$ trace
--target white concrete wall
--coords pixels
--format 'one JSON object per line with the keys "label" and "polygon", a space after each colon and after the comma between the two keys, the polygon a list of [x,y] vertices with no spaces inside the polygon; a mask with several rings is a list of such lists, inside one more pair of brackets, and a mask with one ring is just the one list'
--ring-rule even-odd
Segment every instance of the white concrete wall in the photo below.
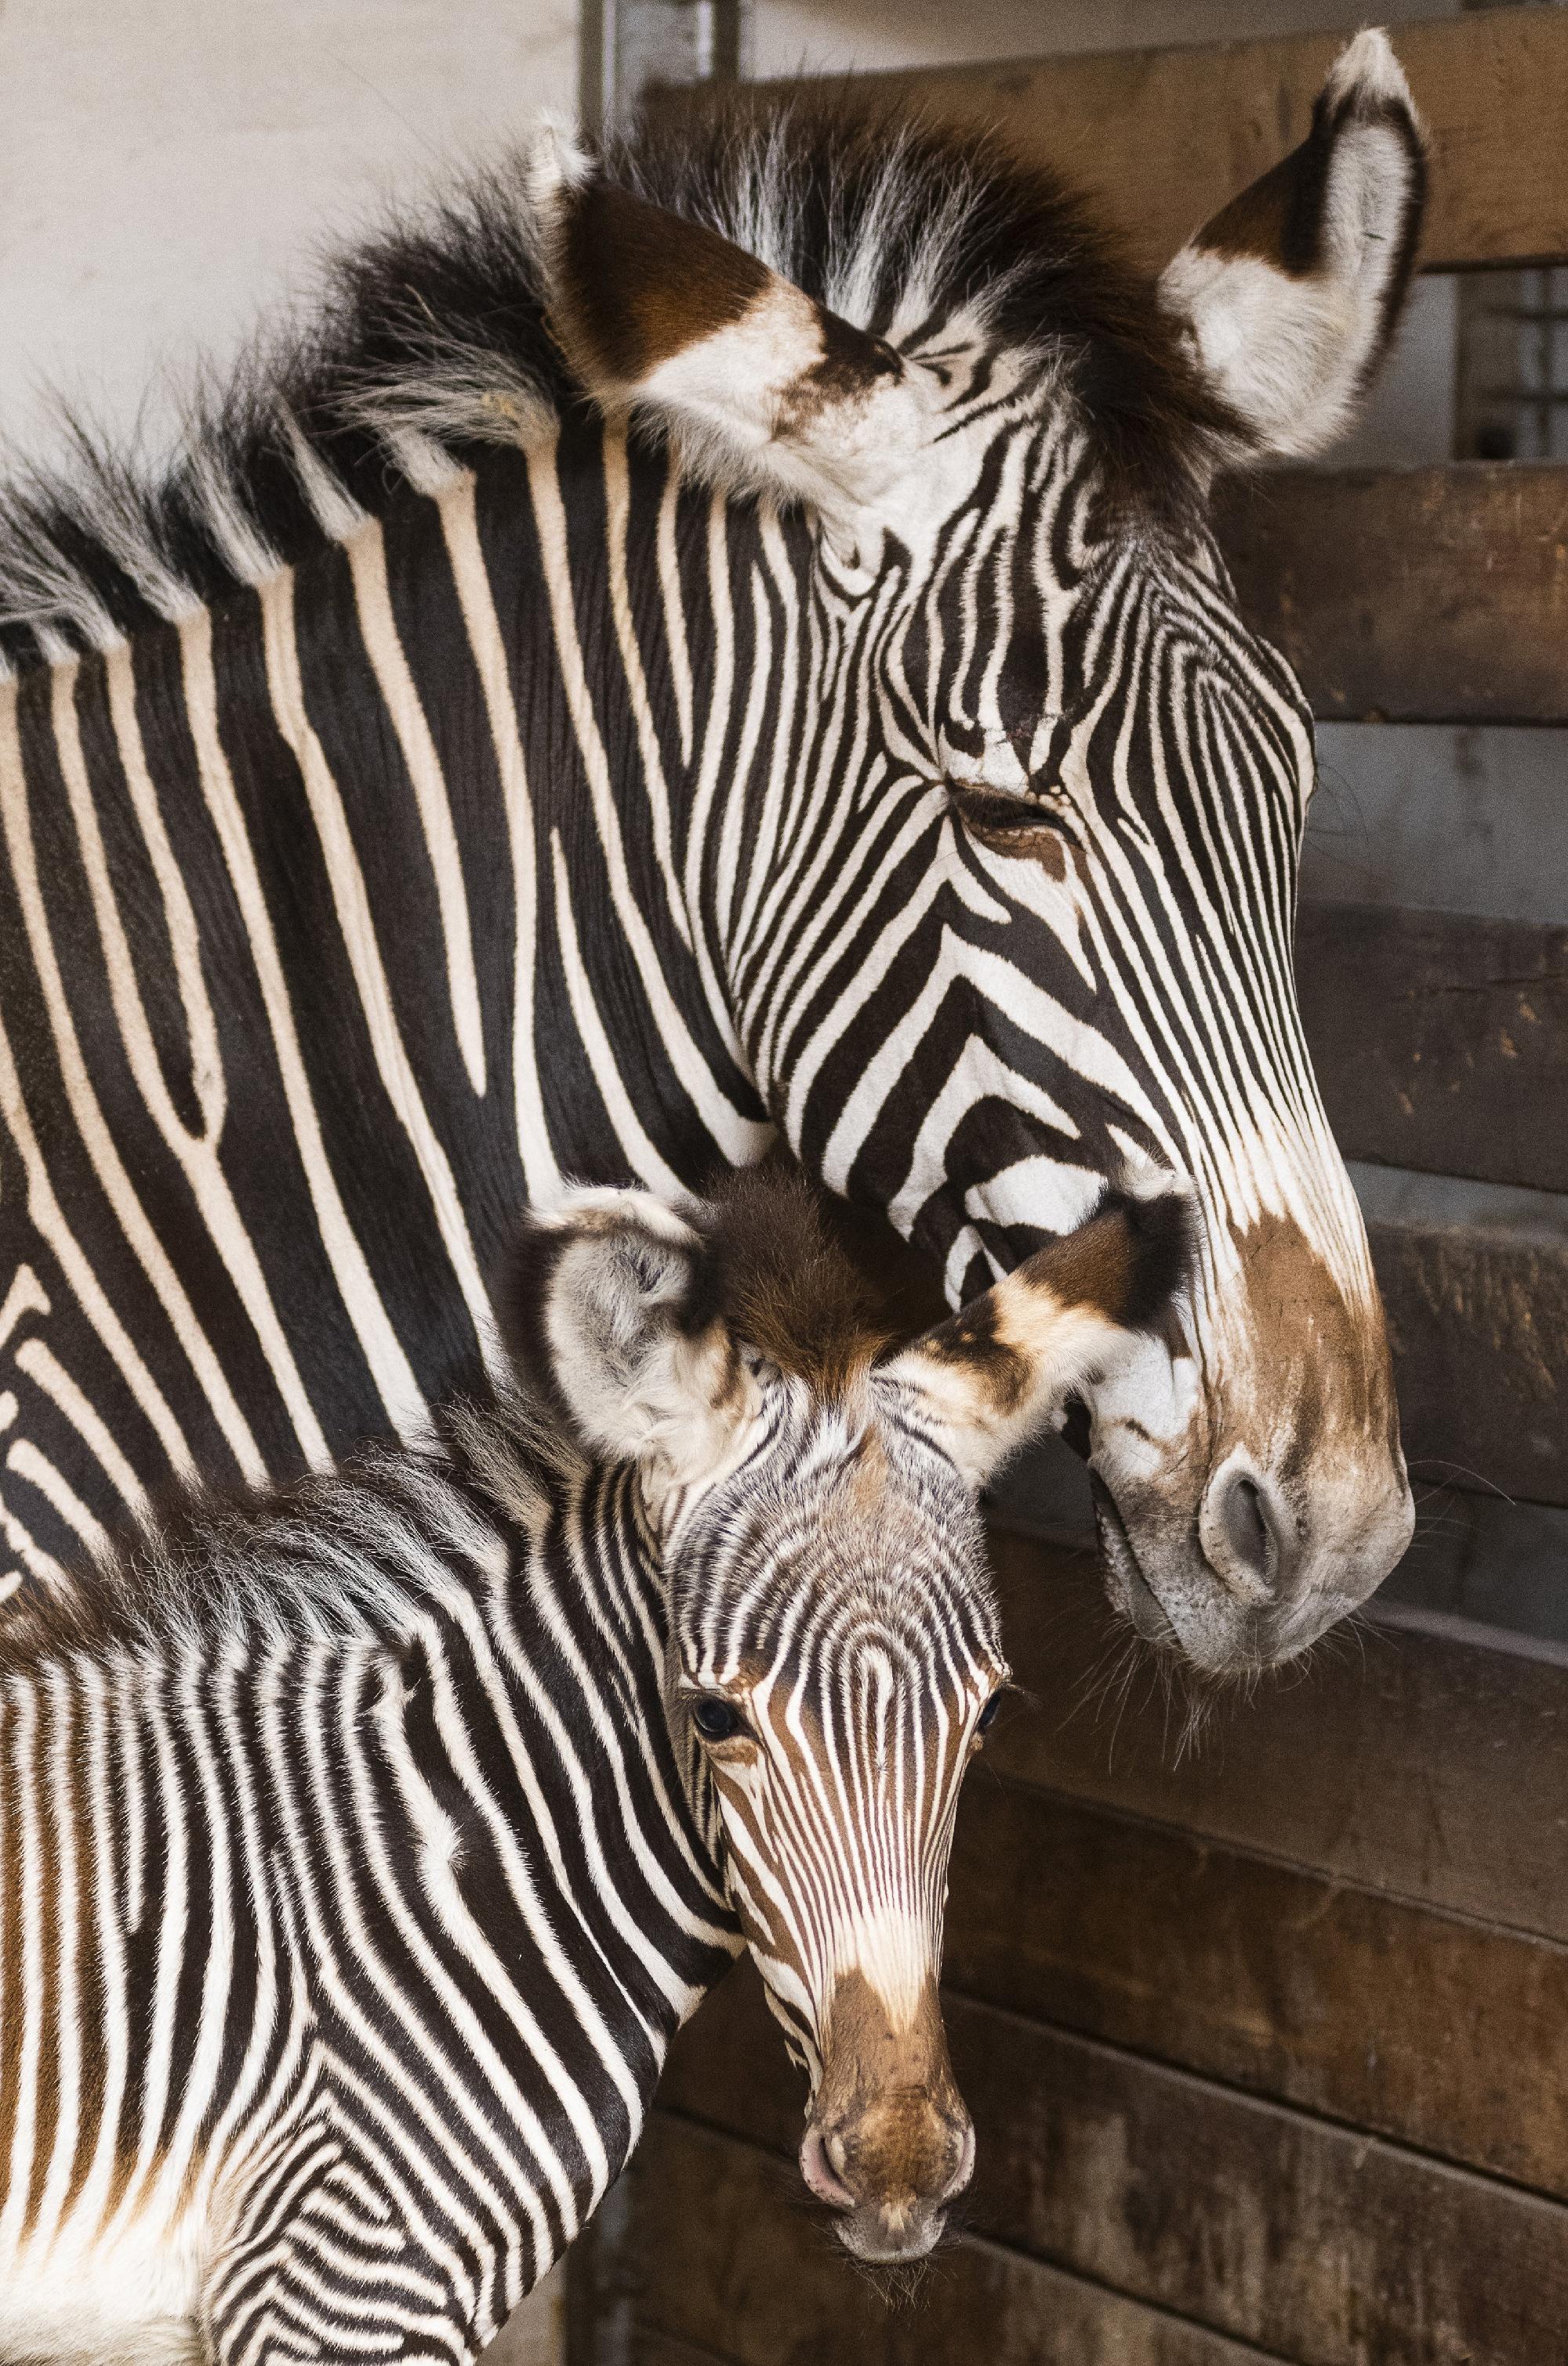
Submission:
{"label": "white concrete wall", "polygon": [[119,423],[132,419],[162,358],[185,366],[202,348],[231,355],[262,307],[307,284],[313,244],[333,226],[350,227],[386,188],[409,186],[443,161],[516,134],[542,105],[570,109],[575,100],[576,0],[0,0],[0,435],[36,447],[39,385],[59,383]]}
{"label": "white concrete wall", "polygon": [[1342,26],[1352,29],[1369,19],[1392,26],[1416,18],[1458,14],[1459,0],[1385,0],[1371,11],[1339,0],[964,0],[961,6],[949,0],[757,0],[752,63],[759,78],[807,72],[840,72],[1058,53],[1199,44]]}

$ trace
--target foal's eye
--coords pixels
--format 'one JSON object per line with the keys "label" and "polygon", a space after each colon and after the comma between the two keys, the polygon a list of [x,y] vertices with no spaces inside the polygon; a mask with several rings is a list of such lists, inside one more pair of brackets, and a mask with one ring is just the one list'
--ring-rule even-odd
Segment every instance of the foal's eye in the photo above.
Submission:
{"label": "foal's eye", "polygon": [[739,1709],[722,1696],[711,1696],[698,1698],[692,1707],[692,1720],[700,1737],[711,1742],[720,1742],[735,1737],[745,1729],[745,1718]]}
{"label": "foal's eye", "polygon": [[999,1691],[990,1696],[982,1707],[976,1721],[976,1731],[982,1734],[987,1731],[994,1724],[1001,1707],[1003,1696]]}

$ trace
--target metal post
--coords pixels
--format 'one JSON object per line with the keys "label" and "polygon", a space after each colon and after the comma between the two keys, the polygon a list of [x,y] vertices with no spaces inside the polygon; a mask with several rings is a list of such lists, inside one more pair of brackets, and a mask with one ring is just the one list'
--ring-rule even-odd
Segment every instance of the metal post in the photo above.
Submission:
{"label": "metal post", "polygon": [[580,17],[580,113],[583,130],[591,135],[624,127],[635,115],[644,94],[653,85],[739,81],[747,70],[752,0],[581,0]]}

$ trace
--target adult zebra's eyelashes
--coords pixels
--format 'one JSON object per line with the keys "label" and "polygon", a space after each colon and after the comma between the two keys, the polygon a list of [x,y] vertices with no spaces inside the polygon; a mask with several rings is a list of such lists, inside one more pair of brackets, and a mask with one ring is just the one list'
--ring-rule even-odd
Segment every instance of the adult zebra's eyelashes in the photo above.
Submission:
{"label": "adult zebra's eyelashes", "polygon": [[948,777],[946,787],[953,806],[966,827],[987,841],[1006,838],[1016,839],[1044,830],[1065,835],[1064,817],[1040,794],[1027,792],[1009,793]]}

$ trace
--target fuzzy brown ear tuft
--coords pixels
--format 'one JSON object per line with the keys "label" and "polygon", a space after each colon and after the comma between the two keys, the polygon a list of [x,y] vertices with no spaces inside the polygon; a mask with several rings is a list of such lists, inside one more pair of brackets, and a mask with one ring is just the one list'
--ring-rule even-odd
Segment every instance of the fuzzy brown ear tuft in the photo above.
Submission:
{"label": "fuzzy brown ear tuft", "polygon": [[828,1236],[812,1189],[796,1174],[766,1165],[725,1175],[715,1186],[695,1221],[720,1256],[723,1304],[736,1335],[781,1369],[805,1380],[819,1397],[839,1398],[863,1376],[887,1337],[865,1285],[838,1245]]}

